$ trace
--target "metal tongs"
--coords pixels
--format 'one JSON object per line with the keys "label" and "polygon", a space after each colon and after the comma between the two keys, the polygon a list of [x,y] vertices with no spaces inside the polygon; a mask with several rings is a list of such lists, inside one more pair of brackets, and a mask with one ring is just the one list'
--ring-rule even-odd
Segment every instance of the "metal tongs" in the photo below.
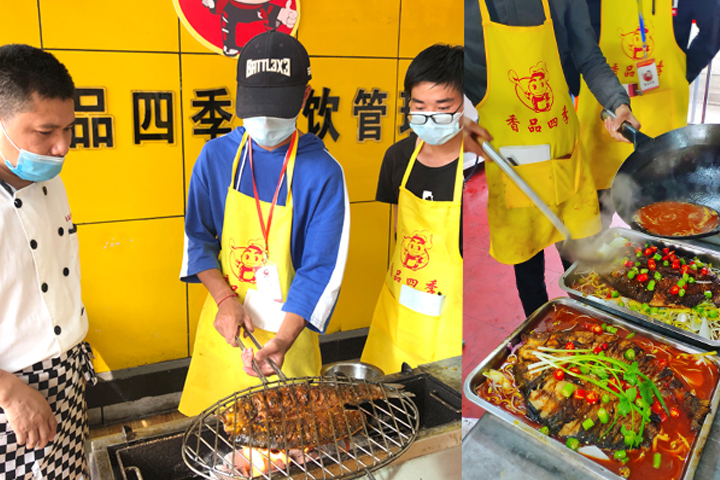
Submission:
{"label": "metal tongs", "polygon": [[[275,373],[281,381],[286,382],[287,378],[285,375],[273,360],[269,356],[266,360],[273,369]],[[261,380],[263,384],[268,384],[268,379],[262,372],[258,363],[253,356],[252,363],[253,370]],[[254,336],[246,327],[244,323],[241,323],[242,327],[245,331],[246,334],[251,340],[258,350],[263,347]],[[242,341],[239,334],[235,338],[238,345],[243,353],[247,348]]]}
{"label": "metal tongs", "polygon": [[498,152],[494,148],[489,142],[486,141],[481,144],[483,150],[535,205],[541,212],[563,236],[565,242],[571,239],[571,234],[569,230],[557,216],[544,202],[538,195],[511,166],[509,161]]}

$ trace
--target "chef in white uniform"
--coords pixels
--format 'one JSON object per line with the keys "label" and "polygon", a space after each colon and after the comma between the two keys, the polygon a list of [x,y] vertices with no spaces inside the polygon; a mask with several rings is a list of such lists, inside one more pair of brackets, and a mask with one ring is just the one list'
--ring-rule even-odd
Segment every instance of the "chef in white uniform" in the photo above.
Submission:
{"label": "chef in white uniform", "polygon": [[70,479],[89,478],[84,458],[83,445],[88,433],[84,380],[94,380],[88,344],[82,342],[88,330],[86,313],[81,300],[77,229],[73,222],[64,186],[58,175],[70,146],[74,117],[74,84],[66,68],[49,53],[26,45],[12,44],[0,48],[0,479],[55,478]]}

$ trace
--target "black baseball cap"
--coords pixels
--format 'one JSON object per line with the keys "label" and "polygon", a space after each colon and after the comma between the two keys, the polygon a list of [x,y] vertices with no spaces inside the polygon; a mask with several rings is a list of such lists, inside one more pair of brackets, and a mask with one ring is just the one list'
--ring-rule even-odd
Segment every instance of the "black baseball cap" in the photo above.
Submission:
{"label": "black baseball cap", "polygon": [[309,57],[303,45],[294,37],[278,31],[268,31],[253,37],[245,46],[239,56],[237,71],[236,113],[240,119],[262,116],[285,118],[293,118],[299,114],[306,86],[311,77]]}

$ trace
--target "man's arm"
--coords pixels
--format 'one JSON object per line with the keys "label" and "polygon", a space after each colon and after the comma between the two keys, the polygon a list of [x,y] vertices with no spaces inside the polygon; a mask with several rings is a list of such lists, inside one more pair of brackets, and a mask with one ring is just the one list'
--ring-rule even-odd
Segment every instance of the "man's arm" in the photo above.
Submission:
{"label": "man's arm", "polygon": [[464,58],[464,92],[475,106],[485,97],[487,83],[487,73],[482,22],[478,0],[465,0],[465,14],[464,21],[465,35]]}
{"label": "man's arm", "polygon": [[[693,18],[699,30],[697,35],[687,48],[686,53],[687,62],[686,71],[686,79],[690,84],[713,59],[720,49],[720,1],[716,0],[707,1],[689,0],[680,0],[678,4],[678,15],[674,20],[675,25],[679,22],[687,23],[687,30],[689,31]],[[680,45],[681,49],[685,49],[686,45]]]}
{"label": "man's arm", "polygon": [[24,445],[29,449],[37,448],[41,449],[54,439],[57,429],[57,421],[47,401],[40,392],[28,386],[14,375],[0,369],[0,406],[3,410],[10,425],[17,437],[17,444]]}

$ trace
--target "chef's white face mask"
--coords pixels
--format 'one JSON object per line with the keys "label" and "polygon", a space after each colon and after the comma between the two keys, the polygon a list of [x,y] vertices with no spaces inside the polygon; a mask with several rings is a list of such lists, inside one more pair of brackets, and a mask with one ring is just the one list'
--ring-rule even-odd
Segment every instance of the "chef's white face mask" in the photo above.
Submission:
{"label": "chef's white face mask", "polygon": [[0,155],[11,172],[20,178],[27,181],[36,182],[46,181],[52,179],[60,173],[64,162],[65,156],[59,157],[36,154],[20,148],[13,142],[7,134],[1,120],[0,123],[0,130],[11,144],[15,148],[20,152],[17,161],[17,166],[13,166],[4,156],[0,150]]}
{"label": "chef's white face mask", "polygon": [[243,119],[243,125],[251,138],[260,145],[266,147],[273,147],[289,137],[295,130],[298,116],[288,119],[273,117],[255,117]]}

